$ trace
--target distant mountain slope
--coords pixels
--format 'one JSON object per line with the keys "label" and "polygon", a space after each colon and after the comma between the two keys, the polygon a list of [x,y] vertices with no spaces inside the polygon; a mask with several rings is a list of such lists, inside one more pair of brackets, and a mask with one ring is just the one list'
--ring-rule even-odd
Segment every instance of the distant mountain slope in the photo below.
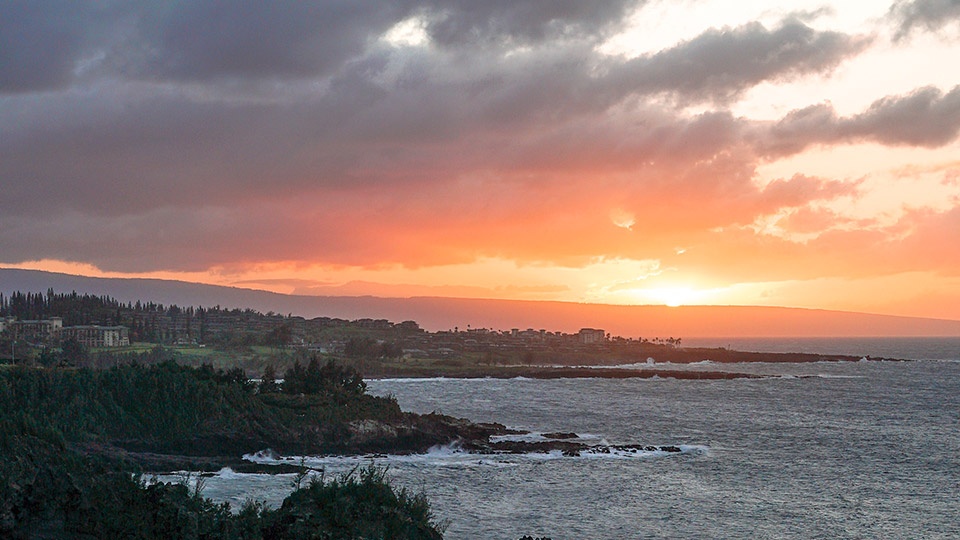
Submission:
{"label": "distant mountain slope", "polygon": [[735,306],[626,306],[573,303],[424,297],[404,298],[295,296],[256,290],[152,279],[95,278],[37,271],[0,268],[0,292],[22,291],[44,292],[50,288],[58,292],[76,292],[111,296],[123,302],[142,300],[168,304],[249,308],[264,312],[288,313],[309,318],[324,316],[348,319],[381,318],[393,321],[414,320],[427,330],[479,328],[530,328],[574,332],[583,327],[603,328],[611,334],[629,337],[722,337],[745,336],[755,337],[846,336],[960,336],[960,321],[790,308]]}

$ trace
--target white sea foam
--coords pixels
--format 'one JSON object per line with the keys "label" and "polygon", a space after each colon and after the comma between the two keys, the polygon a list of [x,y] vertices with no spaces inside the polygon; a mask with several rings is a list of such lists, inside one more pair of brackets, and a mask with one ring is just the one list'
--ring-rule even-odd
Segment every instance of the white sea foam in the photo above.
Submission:
{"label": "white sea foam", "polygon": [[521,442],[532,443],[554,441],[563,441],[574,442],[584,444],[606,444],[602,436],[594,434],[572,434],[572,437],[548,437],[549,434],[558,432],[545,433],[543,432],[526,432],[517,434],[499,435],[491,436],[489,441],[493,443],[506,442]]}
{"label": "white sea foam", "polygon": [[525,433],[521,434],[513,434],[493,436],[490,437],[490,441],[494,443],[503,442],[541,442],[549,440],[540,433]]}
{"label": "white sea foam", "polygon": [[580,452],[583,457],[609,457],[617,459],[649,458],[664,457],[683,454],[694,455],[706,455],[709,451],[709,447],[700,445],[660,445],[656,446],[635,447],[623,446],[612,446],[606,447],[600,446],[590,451]]}
{"label": "white sea foam", "polygon": [[[243,460],[266,465],[302,465],[308,468],[319,469],[356,466],[369,463],[398,464],[417,466],[462,467],[489,466],[498,467],[511,466],[523,461],[540,461],[558,459],[618,459],[664,457],[672,455],[705,453],[705,447],[678,445],[680,452],[664,450],[668,446],[651,446],[640,448],[605,444],[603,437],[589,436],[604,442],[593,445],[586,445],[574,455],[565,454],[560,450],[551,450],[547,452],[531,452],[522,454],[504,453],[482,454],[469,452],[456,445],[435,446],[422,454],[397,455],[393,454],[369,454],[357,456],[278,456],[270,450],[244,455]],[[498,441],[539,442],[551,440],[539,434],[501,436]],[[585,438],[579,437],[570,441],[585,443]],[[241,474],[231,471],[221,471],[222,474]]]}
{"label": "white sea foam", "polygon": [[390,383],[415,383],[461,381],[476,381],[480,382],[500,379],[488,376],[480,377],[441,377],[408,377],[386,378],[372,378],[368,380],[379,382]]}

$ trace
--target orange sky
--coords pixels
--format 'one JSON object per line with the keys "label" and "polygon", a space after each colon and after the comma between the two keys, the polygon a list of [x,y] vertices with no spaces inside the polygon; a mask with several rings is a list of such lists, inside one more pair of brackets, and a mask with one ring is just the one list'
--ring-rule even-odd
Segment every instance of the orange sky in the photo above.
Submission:
{"label": "orange sky", "polygon": [[960,70],[960,4],[930,0],[864,3],[780,2],[777,8],[752,8],[734,1],[544,3],[532,1],[435,6],[434,2],[358,2],[336,11],[325,2],[231,6],[199,0],[178,4],[74,5],[54,14],[27,2],[0,19],[0,34],[12,37],[0,56],[0,266],[114,277],[159,277],[301,294],[404,296],[424,295],[631,304],[694,304],[790,306],[960,319]]}

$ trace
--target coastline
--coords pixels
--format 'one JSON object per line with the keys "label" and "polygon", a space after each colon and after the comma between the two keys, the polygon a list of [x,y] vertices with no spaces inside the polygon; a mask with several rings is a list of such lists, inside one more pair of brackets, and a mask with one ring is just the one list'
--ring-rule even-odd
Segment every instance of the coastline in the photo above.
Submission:
{"label": "coastline", "polygon": [[[223,373],[163,364],[152,368],[124,368],[119,371],[39,371],[18,369],[6,372],[7,377],[49,378],[51,384],[73,388],[67,379],[109,377],[140,381],[135,385],[167,396],[169,409],[180,407],[174,397],[179,387],[191,387],[214,406],[216,392],[227,392],[230,403],[199,431],[182,428],[175,437],[158,435],[146,427],[150,416],[144,417],[144,429],[124,435],[73,435],[65,443],[76,454],[134,466],[151,473],[179,470],[215,471],[227,466],[243,472],[261,468],[244,460],[242,456],[269,449],[283,455],[362,455],[376,453],[406,454],[421,453],[434,446],[456,443],[479,452],[528,451],[518,444],[511,447],[491,443],[491,437],[513,433],[504,426],[435,414],[416,414],[401,411],[394,401],[351,391],[335,390],[317,395],[266,393],[253,391],[248,384]],[[862,356],[797,353],[751,353],[724,349],[664,348],[657,357],[657,363],[691,364],[708,361],[718,364],[716,369],[684,369],[680,367],[623,367],[601,364],[586,366],[468,365],[407,361],[369,363],[361,373],[365,379],[419,378],[508,379],[593,379],[668,378],[683,380],[729,380],[770,378],[765,375],[722,370],[722,364],[737,362],[849,362],[862,360]],[[149,409],[136,393],[130,395],[130,407]],[[178,411],[185,421],[196,422],[190,410]],[[86,399],[96,401],[107,397],[91,393]],[[565,446],[557,442],[547,446]]]}
{"label": "coastline", "polygon": [[690,380],[722,380],[768,378],[760,375],[722,371],[697,371],[670,369],[602,368],[592,367],[503,366],[491,369],[480,369],[454,375],[442,370],[431,371],[427,370],[419,370],[413,373],[405,371],[397,374],[380,374],[365,377],[372,380],[404,378],[509,379],[521,378],[536,379],[568,379],[587,378],[610,379],[645,378],[668,378]]}
{"label": "coastline", "polygon": [[[506,379],[522,377],[537,379],[577,378],[605,378],[614,379],[637,378],[671,378],[685,380],[718,380],[760,378],[765,376],[722,370],[723,364],[748,363],[795,363],[881,361],[912,361],[905,359],[835,354],[748,352],[719,348],[666,348],[656,353],[656,357],[617,359],[617,363],[596,361],[578,365],[485,365],[446,360],[432,361],[418,360],[385,362],[363,365],[362,372],[365,379],[422,378],[493,378]],[[719,369],[693,370],[672,367],[706,363],[714,365]]]}

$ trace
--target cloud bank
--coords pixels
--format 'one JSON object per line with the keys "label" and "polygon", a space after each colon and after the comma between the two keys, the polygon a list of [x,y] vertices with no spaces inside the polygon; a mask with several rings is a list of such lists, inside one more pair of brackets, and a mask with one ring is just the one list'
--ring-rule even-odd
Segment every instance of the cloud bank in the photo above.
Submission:
{"label": "cloud bank", "polygon": [[[854,250],[882,271],[884,249],[904,255],[895,268],[957,273],[960,262],[925,247],[955,240],[956,210],[913,209],[894,225],[852,220],[830,209],[832,204],[865,195],[862,180],[798,174],[761,180],[759,167],[815,148],[862,144],[933,149],[955,144],[960,130],[960,87],[945,89],[918,84],[912,92],[891,94],[853,115],[841,115],[821,96],[773,121],[736,115],[732,107],[759,87],[829,76],[876,45],[876,32],[820,28],[811,17],[785,15],[776,22],[707,28],[695,36],[634,57],[602,52],[602,47],[645,2],[365,0],[305,2],[195,0],[188,2],[10,2],[0,9],[0,263],[53,259],[87,262],[112,272],[191,271],[274,262],[372,268],[389,264],[409,268],[468,263],[484,257],[579,268],[603,258],[650,260],[728,275],[730,280],[804,277],[811,259],[825,276],[865,271],[845,255]],[[921,0],[895,3],[888,12],[900,35],[941,28],[957,17],[957,2]],[[805,236],[803,240],[756,227],[780,215],[779,228]],[[416,37],[405,42],[388,38],[400,26]],[[629,227],[611,222],[611,211],[630,216]]]}

